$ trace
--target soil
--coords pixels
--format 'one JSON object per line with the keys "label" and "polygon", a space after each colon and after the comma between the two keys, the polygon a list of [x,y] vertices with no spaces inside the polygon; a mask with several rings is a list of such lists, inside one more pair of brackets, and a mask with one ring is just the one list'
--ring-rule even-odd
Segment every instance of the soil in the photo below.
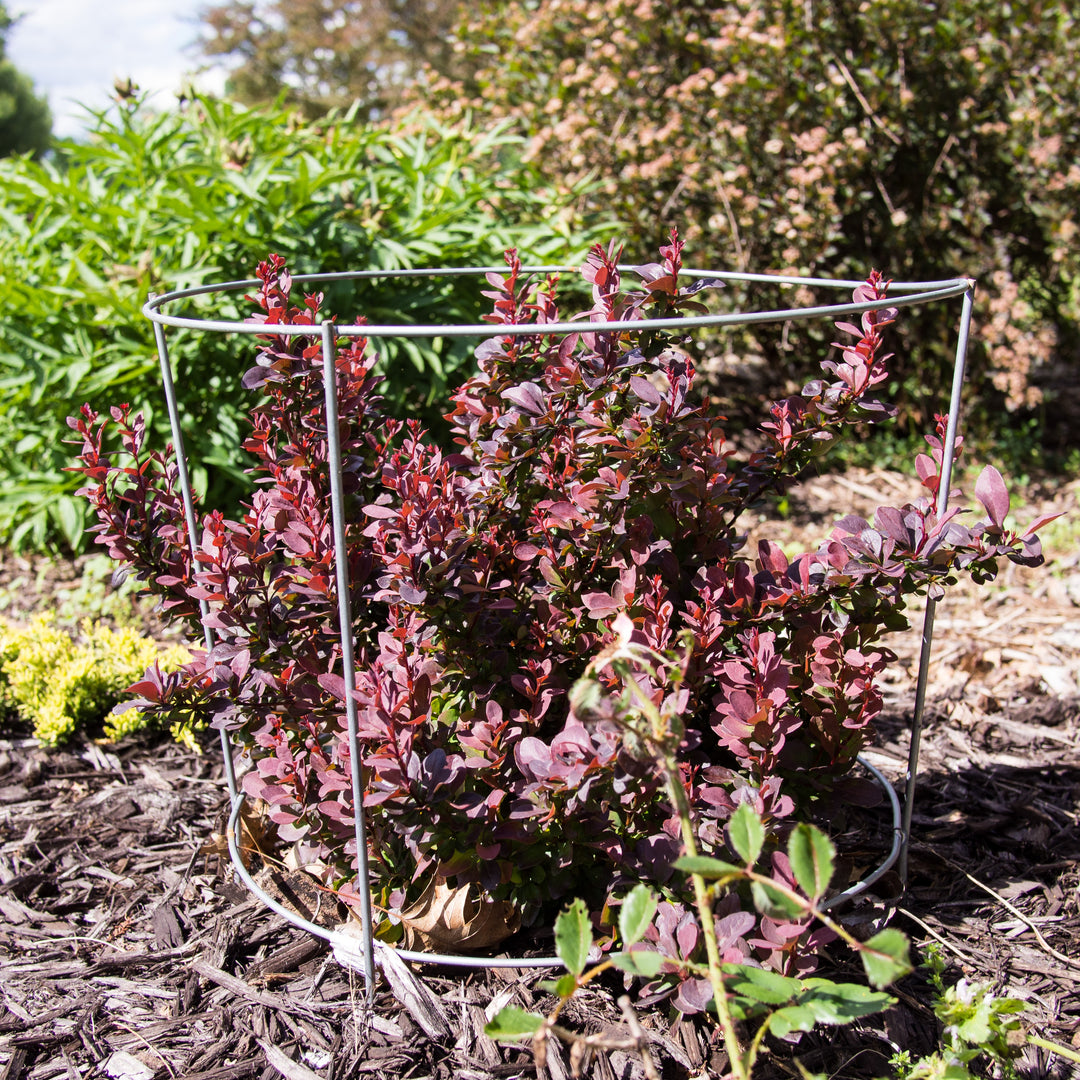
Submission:
{"label": "soil", "polygon": [[[198,755],[161,739],[102,745],[92,741],[50,753],[10,725],[0,737],[0,1080],[114,1076],[120,1080],[229,1080],[246,1077],[335,1080],[351,1077],[485,1079],[572,1075],[568,1048],[552,1045],[542,1068],[527,1047],[496,1045],[483,1034],[485,1011],[503,1003],[544,1010],[553,1000],[538,986],[545,973],[523,968],[488,973],[405,967],[377,983],[370,1001],[361,979],[322,945],[252,899],[221,852],[227,797],[214,749]],[[868,934],[885,923],[905,929],[919,950],[936,941],[949,961],[948,982],[964,977],[1024,1001],[1024,1029],[1067,1047],[1080,1048],[1080,573],[1070,529],[1061,529],[1047,568],[1006,567],[990,591],[957,590],[939,606],[915,803],[908,888],[891,871],[842,917]],[[777,1042],[756,1076],[798,1077],[796,1063],[837,1079],[888,1075],[888,1058],[901,1047],[916,1056],[932,1049],[937,1035],[928,982],[918,971],[895,987],[896,1005],[878,1018]],[[784,542],[814,544],[839,514],[866,512],[884,496],[913,494],[910,479],[878,470],[807,482],[793,496]],[[636,1015],[659,1075],[667,1078],[720,1077],[727,1069],[714,1029],[703,1017],[680,1018],[661,1004],[637,1001]],[[561,1018],[566,1026],[598,1037],[581,1075],[606,1079],[645,1076],[616,1001],[621,983],[577,994]],[[867,758],[900,788],[907,764],[919,645],[917,629],[893,645],[900,656],[886,683],[887,708]],[[78,581],[78,568],[62,571],[7,556],[0,560],[0,593],[19,598],[6,612],[11,618],[48,606]],[[874,811],[848,818],[837,840],[848,872],[857,877],[881,861],[891,823]],[[1020,1077],[1080,1077],[1080,1067],[1029,1043],[1016,1063]],[[1076,510],[1078,484],[1033,488],[1018,519],[1051,509]],[[319,906],[300,883],[279,874],[274,886],[287,904]],[[838,949],[825,955],[826,970],[859,978],[851,957]],[[550,942],[523,937],[506,943],[511,956],[550,950]],[[20,574],[37,587],[2,588]]]}

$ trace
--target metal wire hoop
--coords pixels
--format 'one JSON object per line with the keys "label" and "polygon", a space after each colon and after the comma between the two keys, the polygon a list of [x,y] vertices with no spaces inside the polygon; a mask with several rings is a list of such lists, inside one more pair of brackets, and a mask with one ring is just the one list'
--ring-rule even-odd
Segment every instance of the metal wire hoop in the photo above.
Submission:
{"label": "metal wire hoop", "polygon": [[[590,322],[585,324],[590,332],[703,328],[822,318],[938,301],[961,296],[976,283],[959,278],[925,282],[891,282],[888,300],[868,302],[672,318]],[[338,337],[394,338],[479,337],[580,333],[582,321],[544,324],[371,324],[334,326]],[[141,311],[157,325],[196,330],[248,334],[266,333],[263,325],[235,320],[211,320],[164,314],[162,306],[185,299],[260,287],[258,278],[181,289],[150,298]],[[350,281],[473,276],[504,272],[505,266],[354,271],[292,276],[293,283],[316,285]],[[860,281],[713,271],[687,268],[680,271],[680,277],[725,282],[763,283],[852,290],[865,283]],[[316,328],[310,324],[275,324],[273,330],[277,336],[310,336]],[[522,266],[522,274],[571,273],[580,268],[557,265]],[[635,265],[619,264],[620,273],[634,273]]]}
{"label": "metal wire hoop", "polygon": [[[694,329],[818,319],[962,298],[937,508],[944,515],[948,502],[974,296],[975,280],[957,278],[926,282],[891,282],[887,300],[661,319],[530,324],[334,324],[266,324],[249,321],[203,319],[164,313],[165,305],[197,297],[257,288],[262,282],[253,279],[198,286],[149,297],[141,312],[153,323],[184,504],[188,540],[193,556],[198,547],[198,531],[165,328],[248,335],[321,336],[339,611],[339,627],[345,683],[355,685],[348,572],[345,541],[340,447],[338,443],[335,344],[340,337],[364,337],[368,339],[535,336],[590,332]],[[356,702],[347,694],[346,704],[352,778],[358,885],[361,899],[362,949],[358,954],[354,937],[323,928],[282,906],[257,885],[244,865],[237,841],[237,825],[246,795],[238,789],[229,732],[220,733],[231,810],[227,834],[231,864],[250,891],[289,922],[331,942],[339,958],[362,971],[370,996],[374,991],[374,970],[387,946],[374,941],[364,812],[362,806]],[[876,869],[826,902],[830,907],[865,890],[898,862],[902,889],[907,887],[907,861],[936,602],[928,598],[924,620],[903,807],[885,775],[860,756],[859,760],[888,796],[893,817],[891,850]],[[505,272],[506,266],[356,271],[292,276],[293,283],[308,285],[351,281],[475,276]],[[539,968],[561,966],[558,957],[521,958],[454,956],[394,949],[399,959],[451,966],[483,968]],[[852,290],[864,284],[860,281],[687,269],[679,276],[721,282],[761,283]],[[524,266],[523,274],[574,273],[576,266]],[[203,625],[207,649],[214,646],[213,630]],[[638,267],[620,264],[620,272],[633,273]],[[206,601],[200,601],[204,621],[209,611]]]}

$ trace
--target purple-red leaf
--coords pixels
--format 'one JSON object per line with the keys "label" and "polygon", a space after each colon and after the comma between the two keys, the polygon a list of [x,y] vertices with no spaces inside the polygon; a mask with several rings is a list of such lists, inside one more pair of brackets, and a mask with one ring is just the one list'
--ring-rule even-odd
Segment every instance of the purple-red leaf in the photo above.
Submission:
{"label": "purple-red leaf", "polygon": [[786,556],[780,546],[771,540],[761,540],[758,546],[758,559],[763,569],[771,573],[774,577],[779,578],[786,574],[789,564]]}
{"label": "purple-red leaf", "polygon": [[646,377],[635,375],[630,378],[629,385],[637,397],[651,405],[659,405],[662,401],[662,397],[654,385]]}
{"label": "purple-red leaf", "polygon": [[609,593],[591,592],[582,595],[582,601],[591,616],[595,618],[604,618],[618,611],[621,606]]}
{"label": "purple-red leaf", "polygon": [[1001,528],[1009,511],[1010,501],[1008,492],[1000,472],[993,465],[987,465],[980,474],[975,487],[975,494],[986,510],[988,516],[994,525]]}
{"label": "purple-red leaf", "polygon": [[501,397],[536,415],[544,415],[548,410],[543,390],[533,382],[524,382],[516,386],[511,387],[503,391]]}
{"label": "purple-red leaf", "polygon": [[156,681],[144,680],[135,683],[126,688],[125,692],[133,696],[143,698],[149,701],[155,702],[160,699],[161,686]]}
{"label": "purple-red leaf", "polygon": [[1034,536],[1041,528],[1060,517],[1064,516],[1064,511],[1044,516],[1039,518],[1028,526],[1022,535],[1024,539]]}

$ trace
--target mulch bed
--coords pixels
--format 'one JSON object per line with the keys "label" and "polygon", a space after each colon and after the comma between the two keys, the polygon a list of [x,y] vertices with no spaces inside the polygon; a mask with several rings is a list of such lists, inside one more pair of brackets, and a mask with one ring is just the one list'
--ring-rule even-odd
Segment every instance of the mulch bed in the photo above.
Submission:
{"label": "mulch bed", "polygon": [[[107,747],[92,742],[50,753],[10,728],[0,742],[0,1080],[110,1076],[124,1080],[229,1080],[246,1077],[333,1080],[349,1077],[486,1080],[571,1074],[568,1050],[553,1048],[541,1070],[528,1049],[496,1045],[482,1033],[486,1009],[504,1004],[543,1009],[552,1001],[537,985],[546,975],[537,971],[461,972],[429,967],[380,981],[370,1002],[360,976],[338,964],[325,946],[253,901],[220,854],[227,799],[214,751],[198,756],[166,741],[138,741]],[[908,891],[897,901],[894,874],[844,916],[851,926],[900,925],[919,947],[935,940],[947,950],[951,980],[963,975],[1026,1001],[1025,1024],[1045,1038],[1080,1048],[1080,607],[1080,573],[1075,556],[1058,556],[1053,573],[1009,569],[996,592],[950,598],[938,613],[932,694],[923,738]],[[928,1052],[936,1037],[929,986],[917,972],[896,987],[897,1006],[861,1025],[806,1034],[796,1043],[776,1043],[756,1076],[798,1076],[793,1060],[832,1077],[886,1076],[893,1051]],[[652,1055],[665,1079],[721,1076],[726,1062],[704,1018],[682,1019],[646,1002],[637,1011]],[[899,785],[905,771],[918,641],[912,633],[886,688],[888,707],[868,759]],[[578,995],[562,1016],[568,1028],[627,1036],[616,1001],[620,983]],[[844,822],[838,842],[854,874],[870,870],[885,848],[888,823],[877,811]],[[601,1079],[645,1076],[635,1051],[601,1048],[585,1064],[584,1075]],[[1032,1078],[1080,1076],[1076,1067],[1029,1045],[1018,1063],[1019,1075]],[[854,480],[846,513],[881,488],[872,476]],[[857,966],[838,950],[825,963],[857,978]],[[515,953],[550,950],[550,940],[512,942]],[[1075,488],[1052,496],[1075,507]]]}

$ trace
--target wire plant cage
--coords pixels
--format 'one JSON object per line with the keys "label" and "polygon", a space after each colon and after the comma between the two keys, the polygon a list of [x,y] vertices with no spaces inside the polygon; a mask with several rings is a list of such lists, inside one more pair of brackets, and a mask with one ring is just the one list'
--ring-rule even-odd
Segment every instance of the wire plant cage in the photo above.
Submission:
{"label": "wire plant cage", "polygon": [[[240,816],[247,796],[238,785],[231,734],[222,728],[220,736],[230,808],[227,836],[232,868],[253,894],[290,923],[330,942],[339,961],[362,972],[370,996],[374,991],[375,967],[405,961],[474,968],[546,968],[562,966],[558,957],[461,956],[401,949],[375,941],[359,747],[357,705],[352,694],[346,694],[347,735],[350,754],[360,914],[359,937],[313,923],[281,904],[258,885],[244,864],[238,841]],[[275,336],[321,336],[340,645],[345,686],[356,686],[343,488],[342,455],[339,442],[335,350],[338,339],[363,337],[371,341],[462,338],[479,340],[538,334],[538,324],[427,324],[339,325],[329,320],[318,325],[274,323]],[[887,300],[793,308],[587,324],[590,332],[689,330],[844,317],[882,309],[961,300],[937,512],[942,517],[947,509],[976,283],[969,278],[921,282],[891,282]],[[199,534],[166,335],[166,327],[215,334],[259,335],[267,332],[260,323],[196,318],[165,312],[180,302],[197,297],[258,288],[258,279],[198,286],[151,297],[142,312],[153,324],[183,498],[188,543],[194,556],[199,546]],[[902,887],[906,887],[911,826],[930,661],[936,601],[928,597],[924,614],[903,804],[885,776],[861,756],[857,759],[887,795],[892,817],[892,845],[877,868],[827,901],[826,907],[863,892],[896,864]],[[309,286],[410,277],[479,277],[505,268],[490,266],[446,269],[375,270],[293,276],[292,282]],[[863,282],[778,275],[683,269],[680,276],[722,282],[852,290]],[[543,323],[543,335],[564,336],[582,331],[581,322]],[[564,266],[522,266],[523,273],[548,274],[575,270]],[[205,647],[214,648],[214,630],[204,625]],[[204,620],[210,610],[205,599],[201,603]],[[634,266],[619,266],[620,271],[634,271]]]}

